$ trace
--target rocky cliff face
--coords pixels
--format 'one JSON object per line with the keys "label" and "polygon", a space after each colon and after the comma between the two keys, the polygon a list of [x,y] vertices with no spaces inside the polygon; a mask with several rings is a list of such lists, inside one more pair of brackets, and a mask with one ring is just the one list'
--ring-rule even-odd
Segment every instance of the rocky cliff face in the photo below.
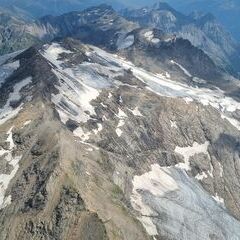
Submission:
{"label": "rocky cliff face", "polygon": [[[82,44],[75,40],[68,39],[29,49],[3,58],[0,62],[1,79],[0,120],[0,156],[1,170],[0,177],[1,239],[127,239],[225,239],[240,238],[239,171],[240,103],[210,83],[198,87],[199,81],[189,82],[189,70],[173,59],[176,70],[170,73],[159,67],[161,73],[151,68],[151,62],[145,61],[142,67],[130,61],[125,48],[121,49],[118,54],[113,54],[92,45]],[[140,49],[140,36],[149,38],[150,34],[139,33],[139,40],[133,46]],[[178,74],[183,81],[176,81]]]}

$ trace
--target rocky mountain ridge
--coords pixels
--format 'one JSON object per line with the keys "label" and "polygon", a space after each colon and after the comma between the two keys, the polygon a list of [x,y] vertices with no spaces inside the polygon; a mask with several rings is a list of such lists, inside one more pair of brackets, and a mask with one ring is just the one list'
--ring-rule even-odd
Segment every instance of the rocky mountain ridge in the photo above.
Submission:
{"label": "rocky mountain ridge", "polygon": [[[55,38],[59,38],[72,37],[77,38],[84,42],[107,48],[111,50],[117,50],[122,39],[127,35],[131,35],[131,31],[141,28],[154,28],[164,32],[167,38],[175,39],[175,33],[178,38],[188,39],[195,46],[203,50],[214,62],[217,66],[237,76],[238,67],[239,49],[237,44],[224,30],[211,15],[185,16],[171,8],[166,4],[161,3],[156,5],[152,8],[146,8],[131,11],[125,10],[122,15],[132,21],[128,21],[122,17],[108,5],[102,5],[95,7],[89,8],[83,11],[78,11],[69,13],[59,16],[46,16],[34,22],[28,21],[13,17],[10,13],[4,13],[4,21],[8,26],[2,26],[2,53],[7,53],[16,50],[24,48],[38,42],[51,40]],[[17,36],[22,36],[20,41],[17,40]],[[128,43],[132,41],[129,36]],[[6,18],[7,14],[8,20]]]}
{"label": "rocky mountain ridge", "polygon": [[[160,67],[160,69],[164,68],[168,72],[176,70],[181,70],[184,76],[186,75],[183,70],[174,68],[174,61],[178,62],[182,67],[189,70],[188,76],[190,79],[194,77],[195,81],[203,82],[207,80],[215,83],[219,88],[227,82],[228,86],[232,85],[228,82],[233,82],[238,80],[223,72],[207,54],[195,47],[187,40],[179,38],[172,34],[168,34],[156,28],[147,28],[139,27],[139,25],[128,21],[119,15],[109,5],[101,5],[101,6],[90,8],[82,12],[74,12],[56,17],[48,16],[41,19],[28,27],[28,31],[32,33],[35,37],[39,38],[43,41],[52,40],[56,38],[60,39],[69,36],[80,40],[85,43],[94,45],[108,50],[114,53],[120,53],[141,66],[151,66],[151,70],[155,70]],[[152,64],[144,63],[151,60]],[[237,89],[235,84],[231,87]]]}
{"label": "rocky mountain ridge", "polygon": [[[171,75],[166,72],[159,73],[141,68],[120,55],[111,53],[94,46],[80,43],[76,40],[66,39],[30,49],[4,58],[1,63],[0,71],[5,73],[1,85],[1,108],[0,113],[1,167],[1,239],[172,239],[230,239],[239,236],[239,167],[239,102],[229,97],[219,89],[192,86],[185,82],[174,81],[180,70]],[[185,79],[189,70],[185,69]]]}

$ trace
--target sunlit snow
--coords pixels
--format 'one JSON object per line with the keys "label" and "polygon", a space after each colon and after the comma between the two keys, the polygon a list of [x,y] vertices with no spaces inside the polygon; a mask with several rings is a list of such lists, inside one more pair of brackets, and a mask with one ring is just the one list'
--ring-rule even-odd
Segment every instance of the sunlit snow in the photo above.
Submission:
{"label": "sunlit snow", "polygon": [[11,203],[11,196],[5,196],[5,192],[10,182],[14,177],[16,173],[18,170],[19,166],[18,164],[22,157],[23,156],[13,156],[12,150],[13,151],[15,147],[15,145],[12,138],[12,129],[14,128],[11,128],[7,133],[8,137],[6,141],[7,142],[9,143],[9,150],[0,149],[0,154],[1,158],[3,156],[6,161],[13,167],[13,169],[9,175],[7,174],[0,174],[0,209],[4,208],[5,207]]}
{"label": "sunlit snow", "polygon": [[14,109],[11,106],[11,102],[15,101],[19,101],[21,98],[20,91],[29,84],[31,83],[32,79],[33,78],[29,77],[25,79],[14,85],[13,92],[9,94],[9,97],[6,103],[2,109],[0,109],[0,125],[4,123],[18,114],[22,107],[22,105]]}

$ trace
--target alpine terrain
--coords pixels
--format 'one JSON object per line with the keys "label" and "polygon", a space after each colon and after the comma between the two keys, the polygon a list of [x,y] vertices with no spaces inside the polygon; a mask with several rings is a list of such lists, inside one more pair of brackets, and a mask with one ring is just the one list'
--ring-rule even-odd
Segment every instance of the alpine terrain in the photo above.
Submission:
{"label": "alpine terrain", "polygon": [[[82,11],[67,13],[58,17],[47,16],[33,22],[25,21],[23,32],[34,37],[34,45],[0,56],[0,240],[201,240],[240,240],[240,81],[217,64],[214,58],[187,39],[160,28],[122,17],[109,6],[102,5]],[[15,17],[9,21],[15,26]]]}
{"label": "alpine terrain", "polygon": [[127,18],[144,26],[156,27],[166,32],[175,34],[179,37],[190,40],[194,46],[198,47],[207,53],[214,61],[217,64],[222,68],[238,75],[240,71],[239,59],[240,53],[240,45],[229,32],[225,30],[225,29],[211,13],[204,13],[197,11],[192,12],[190,15],[185,15],[177,11],[167,4],[161,2],[149,7],[145,7],[138,9],[125,9],[120,13]]}

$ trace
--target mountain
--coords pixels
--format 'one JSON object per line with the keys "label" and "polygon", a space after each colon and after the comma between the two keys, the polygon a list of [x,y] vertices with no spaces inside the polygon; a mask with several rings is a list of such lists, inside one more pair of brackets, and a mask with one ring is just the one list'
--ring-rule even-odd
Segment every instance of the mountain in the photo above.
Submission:
{"label": "mountain", "polygon": [[[21,30],[25,37],[30,35],[35,44],[29,48],[18,47],[19,51],[0,56],[0,240],[78,240],[154,240],[240,239],[240,164],[240,85],[238,80],[218,66],[209,55],[186,39],[172,32],[194,21],[194,27],[217,39],[221,31],[211,31],[213,16],[194,13],[190,16],[185,16],[166,5],[158,4],[154,8],[164,7],[167,15],[155,15],[165,18],[168,29],[164,31],[155,26],[150,26],[147,18],[131,21],[121,16],[108,5],[102,5],[57,16],[46,16],[34,21],[5,11],[1,21],[2,28],[11,29],[7,44],[12,44],[18,38],[11,33]],[[182,20],[171,26],[172,14]],[[132,16],[138,17],[140,11],[136,11]],[[149,11],[142,9],[143,15]]]}
{"label": "mountain", "polygon": [[[223,239],[240,238],[239,176],[240,106],[239,100],[231,98],[225,91],[205,83],[189,82],[191,68],[186,69],[176,60],[172,60],[172,66],[175,70],[170,73],[159,67],[157,72],[152,70],[152,62],[144,61],[144,69],[131,62],[127,55],[128,47],[114,53],[67,38],[1,57],[0,62],[1,83],[0,88],[0,158],[1,168],[0,179],[1,183],[0,194],[0,238],[4,240],[27,239],[80,239],[93,240],[112,239],[123,240],[144,239]],[[158,33],[158,42],[156,32],[143,32],[139,29],[135,36],[145,37],[145,41],[136,41],[130,48],[142,49],[147,40],[156,45],[160,40],[165,43],[166,39]],[[177,81],[179,75],[181,82]]]}
{"label": "mountain", "polygon": [[[137,24],[127,20],[119,15],[113,8],[107,5],[100,5],[100,6],[89,8],[83,11],[72,12],[55,17],[53,16],[46,16],[33,23],[26,26],[26,31],[42,41],[50,41],[54,39],[62,39],[68,37],[72,37],[80,40],[84,43],[92,44],[99,47],[115,53],[120,53],[130,59],[138,66],[148,66],[154,71],[160,67],[171,74],[171,71],[180,71],[185,79],[185,73],[176,65],[174,66],[173,61],[177,62],[182,66],[190,71],[188,75],[189,79],[193,79],[197,82],[196,78],[209,81],[220,87],[226,83],[229,87],[229,81],[233,78],[224,73],[203,51],[193,46],[189,41],[161,31],[156,28],[142,27]],[[178,74],[179,81],[181,81],[181,74]]]}
{"label": "mountain", "polygon": [[[199,11],[206,12],[210,12],[214,14],[217,18],[233,35],[239,42],[240,38],[239,31],[238,32],[239,26],[239,20],[240,8],[239,1],[237,0],[221,0],[223,1],[215,0],[208,1],[204,0],[197,0],[193,1],[189,0],[184,1],[174,0],[168,0],[167,2],[179,10],[187,14],[188,14],[192,11],[198,10]],[[145,5],[149,3],[145,2]]]}
{"label": "mountain", "polygon": [[[126,7],[130,7],[135,8],[152,4],[156,2],[155,0],[145,1],[147,0],[130,0],[132,1],[121,0],[117,1],[117,0],[108,1],[104,0],[57,0],[34,0],[0,0],[0,6],[9,7],[15,6],[33,17],[40,17],[51,14],[52,15],[59,15],[71,11],[81,10],[88,7],[105,3],[112,5],[117,9],[120,9]],[[185,0],[184,2],[179,0],[166,0],[166,2],[173,6],[178,10],[188,15],[192,11],[198,10],[204,12],[210,12],[215,15],[220,22],[232,33],[235,38],[239,40],[240,38],[238,28],[239,30],[238,19],[240,9],[238,0],[193,0]]]}
{"label": "mountain", "polygon": [[186,16],[172,8],[168,4],[159,2],[152,7],[146,7],[139,9],[126,9],[120,12],[125,18],[138,23],[142,26],[147,26],[159,28],[165,32],[175,34],[180,37],[187,39],[195,46],[198,47],[204,51],[214,60],[216,64],[220,66],[224,69],[233,73],[238,74],[240,69],[239,62],[239,44],[224,28],[216,19],[212,14],[206,14],[194,13],[188,16]]}
{"label": "mountain", "polygon": [[[162,29],[167,38],[174,38],[176,33],[178,38],[188,39],[194,46],[203,50],[214,62],[214,64],[200,66],[202,74],[204,71],[204,67],[209,66],[208,69],[212,68],[214,72],[215,65],[237,76],[239,60],[239,49],[237,45],[223,30],[216,22],[213,16],[209,15],[200,15],[196,13],[191,16],[185,16],[171,8],[167,4],[159,3],[149,10],[144,9],[131,11],[127,10],[122,13],[128,20],[121,16],[111,7],[105,4],[96,7],[92,7],[82,11],[76,11],[57,16],[49,15],[34,21],[22,17],[4,12],[5,15],[10,15],[9,19],[3,19],[1,23],[6,25],[1,32],[8,31],[14,34],[3,34],[3,41],[2,53],[6,53],[31,46],[32,44],[51,40],[57,38],[73,37],[79,39],[84,42],[107,48],[112,51],[116,51],[124,37],[134,31],[133,35],[137,34],[137,29],[156,29]],[[185,43],[185,47],[186,52],[181,53],[186,55],[188,50]],[[22,35],[21,41],[17,40],[19,35]],[[178,55],[179,61],[185,61]],[[211,77],[206,73],[208,79]],[[142,16],[141,10],[145,13]],[[187,64],[192,66],[192,62]],[[201,74],[201,78],[206,77]],[[129,36],[130,41],[128,44],[132,43]],[[178,19],[176,22],[174,18]]]}
{"label": "mountain", "polygon": [[103,0],[48,0],[0,0],[0,5],[6,8],[12,8],[12,6],[16,7],[36,18],[42,17],[46,15],[59,15],[72,11],[79,11],[84,9],[88,7],[94,6],[102,4],[110,4],[116,8],[122,8],[126,5],[124,5],[120,2],[116,0],[109,1]]}
{"label": "mountain", "polygon": [[64,14],[56,17],[52,16],[46,16],[38,20],[34,23],[29,25],[27,29],[30,33],[42,40],[45,41],[51,40],[55,38],[74,37],[86,42],[91,43],[95,45],[104,45],[110,49],[114,38],[118,38],[117,34],[119,35],[130,32],[134,29],[138,28],[138,24],[133,23],[127,20],[122,17],[109,5],[104,4],[96,7],[87,8],[86,10],[82,11],[76,11]]}
{"label": "mountain", "polygon": [[25,26],[30,22],[24,18],[21,14],[14,14],[14,12],[4,9],[0,9],[0,55],[4,54],[5,53],[13,52],[20,49],[26,48],[30,46],[35,43],[39,42],[39,40],[30,33],[26,32]]}

